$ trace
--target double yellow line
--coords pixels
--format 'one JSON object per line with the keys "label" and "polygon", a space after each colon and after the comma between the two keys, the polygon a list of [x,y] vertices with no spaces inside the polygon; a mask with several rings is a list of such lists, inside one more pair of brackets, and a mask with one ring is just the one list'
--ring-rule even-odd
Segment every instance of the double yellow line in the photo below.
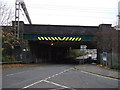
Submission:
{"label": "double yellow line", "polygon": [[50,41],[81,41],[83,39],[80,37],[38,37],[38,40],[45,41],[43,40]]}

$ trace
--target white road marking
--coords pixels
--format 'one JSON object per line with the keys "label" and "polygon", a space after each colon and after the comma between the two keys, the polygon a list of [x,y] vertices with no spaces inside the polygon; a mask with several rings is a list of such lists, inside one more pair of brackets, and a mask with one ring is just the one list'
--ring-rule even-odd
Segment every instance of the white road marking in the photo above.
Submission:
{"label": "white road marking", "polygon": [[[10,76],[23,73],[32,71],[34,70],[28,70],[26,71],[25,71],[14,73],[6,75],[6,76]],[[40,69],[34,69],[37,70],[42,70]]]}
{"label": "white road marking", "polygon": [[[25,72],[34,71],[32,70],[27,70],[29,71],[25,71],[14,73],[6,75],[7,76],[11,76],[16,74],[20,74]],[[65,72],[70,70],[71,69],[68,69],[64,70],[64,71],[50,77],[54,77]],[[39,70],[39,69],[38,68],[38,70]]]}
{"label": "white road marking", "polygon": [[50,77],[50,76],[42,80],[36,82],[32,84],[28,85],[22,88],[24,89],[30,87],[43,81],[47,82],[52,83],[55,85],[56,84],[58,87],[58,85],[64,87],[64,88],[68,88],[70,87],[63,86],[55,83],[47,81],[49,79],[59,75],[66,72],[70,70],[71,69],[67,69],[57,74],[53,75]]}
{"label": "white road marking", "polygon": [[50,78],[50,76],[44,79],[45,80],[52,78],[61,74],[66,72],[70,70],[71,69],[67,69],[61,72],[51,76]]}
{"label": "white road marking", "polygon": [[5,75],[7,76],[11,76],[17,74],[18,74],[26,72],[30,72],[28,71],[24,71],[16,73]]}
{"label": "white road marking", "polygon": [[8,76],[15,75],[13,74],[7,74],[9,75],[5,75]]}
{"label": "white road marking", "polygon": [[43,82],[45,80],[41,80],[39,81],[34,83],[26,86],[22,88],[24,89],[32,86],[39,83]]}
{"label": "white road marking", "polygon": [[49,81],[45,80],[43,81],[57,86],[59,86],[65,88],[71,88],[63,85],[62,85]]}
{"label": "white road marking", "polygon": [[54,74],[57,76],[59,74]]}

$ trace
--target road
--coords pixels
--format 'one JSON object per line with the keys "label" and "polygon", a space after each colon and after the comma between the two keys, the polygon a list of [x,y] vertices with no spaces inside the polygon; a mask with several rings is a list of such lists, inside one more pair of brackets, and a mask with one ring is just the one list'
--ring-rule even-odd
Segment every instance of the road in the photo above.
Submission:
{"label": "road", "polygon": [[73,68],[76,65],[62,64],[53,64],[49,65],[44,65],[40,66],[38,65],[29,67],[25,67],[19,68],[9,69],[3,70],[2,78],[3,80],[3,85],[2,83],[3,88],[20,88],[24,89],[29,88],[53,88],[57,89],[70,88],[70,89],[77,88],[110,88],[118,88],[118,82],[117,80],[113,80],[108,78],[102,77],[96,75],[96,76],[91,74],[82,72]]}

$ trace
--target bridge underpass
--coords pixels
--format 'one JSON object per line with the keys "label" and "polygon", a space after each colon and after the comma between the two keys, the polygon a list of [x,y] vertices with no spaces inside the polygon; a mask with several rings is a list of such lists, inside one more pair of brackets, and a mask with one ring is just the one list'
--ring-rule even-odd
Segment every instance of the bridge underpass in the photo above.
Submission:
{"label": "bridge underpass", "polygon": [[97,44],[96,41],[92,42],[81,42],[83,41],[79,42],[67,42],[61,41],[63,42],[57,41],[58,42],[45,41],[47,42],[43,41],[35,40],[36,41],[30,40],[29,39],[29,44],[30,50],[32,54],[31,54],[33,58],[33,61],[31,62],[38,63],[71,63],[71,60],[68,60],[71,58],[67,58],[69,53],[69,50],[72,49],[79,49],[80,51],[80,45],[87,45],[87,49],[95,49],[97,48]]}
{"label": "bridge underpass", "polygon": [[23,35],[23,40],[28,40],[29,44],[28,46],[29,46],[31,54],[30,55],[32,59],[31,59],[32,61],[31,62],[61,62],[63,61],[64,63],[64,59],[68,54],[70,48],[73,49],[80,49],[80,45],[87,45],[87,49],[97,49],[97,33],[99,29],[97,26],[76,26],[58,25],[37,25],[25,24],[22,22],[20,22],[20,30],[21,34],[20,37],[22,38]]}

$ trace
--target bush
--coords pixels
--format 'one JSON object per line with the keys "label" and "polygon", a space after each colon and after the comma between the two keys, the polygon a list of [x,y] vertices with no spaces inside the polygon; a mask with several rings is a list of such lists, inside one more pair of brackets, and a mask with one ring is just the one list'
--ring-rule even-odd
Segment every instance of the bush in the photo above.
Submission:
{"label": "bush", "polygon": [[80,49],[74,49],[69,51],[69,56],[73,57],[77,57],[82,56],[87,54],[83,51],[78,50]]}
{"label": "bush", "polygon": [[112,68],[118,70],[120,70],[120,65],[113,65]]}
{"label": "bush", "polygon": [[12,62],[16,61],[15,58],[16,57],[10,56],[3,56],[2,58],[2,62]]}

